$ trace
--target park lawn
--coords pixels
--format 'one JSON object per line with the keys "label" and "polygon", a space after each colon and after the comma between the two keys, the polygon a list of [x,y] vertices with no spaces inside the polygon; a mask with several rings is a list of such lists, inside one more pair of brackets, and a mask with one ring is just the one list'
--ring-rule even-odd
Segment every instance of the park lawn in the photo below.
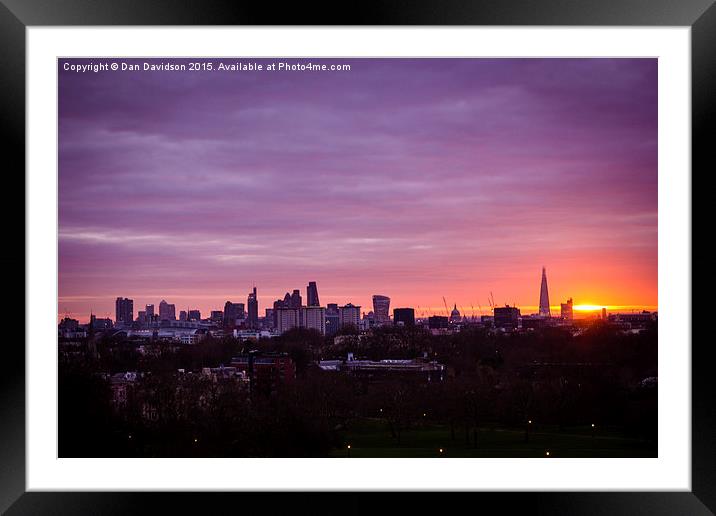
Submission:
{"label": "park lawn", "polygon": [[449,426],[434,424],[424,424],[403,432],[399,444],[391,435],[386,422],[379,419],[365,419],[354,423],[344,434],[344,447],[332,451],[331,457],[391,457],[396,458],[419,457],[516,457],[520,458],[537,457],[559,457],[657,457],[657,444],[625,437],[616,432],[596,429],[593,436],[591,427],[570,428],[560,432],[556,427],[537,427],[530,432],[529,442],[525,442],[525,429],[481,428],[477,435],[478,445],[466,444],[464,430],[458,428],[452,441]]}

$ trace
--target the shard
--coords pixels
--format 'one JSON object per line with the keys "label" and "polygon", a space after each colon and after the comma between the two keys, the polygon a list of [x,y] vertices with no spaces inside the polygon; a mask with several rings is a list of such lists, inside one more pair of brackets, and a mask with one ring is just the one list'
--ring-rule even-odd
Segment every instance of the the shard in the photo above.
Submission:
{"label": "the shard", "polygon": [[542,276],[540,293],[539,310],[539,316],[549,317],[551,316],[550,311],[550,306],[548,292],[547,280],[546,275],[546,270],[544,266],[542,269]]}

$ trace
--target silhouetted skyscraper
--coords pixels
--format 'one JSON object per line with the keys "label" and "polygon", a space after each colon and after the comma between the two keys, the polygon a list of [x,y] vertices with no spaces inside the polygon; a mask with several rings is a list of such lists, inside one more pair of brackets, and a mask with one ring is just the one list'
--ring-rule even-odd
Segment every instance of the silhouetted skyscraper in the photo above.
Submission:
{"label": "silhouetted skyscraper", "polygon": [[573,302],[572,298],[568,298],[567,303],[561,303],[561,319],[569,321],[573,320]]}
{"label": "silhouetted skyscraper", "polygon": [[540,292],[539,311],[539,316],[549,317],[551,316],[550,311],[550,306],[548,292],[546,273],[545,267],[543,267],[542,272],[541,288]]}
{"label": "silhouetted skyscraper", "polygon": [[288,303],[290,308],[296,309],[300,309],[302,305],[302,298],[298,289],[294,289],[292,294],[288,298]]}
{"label": "silhouetted skyscraper", "polygon": [[234,303],[230,301],[226,301],[224,309],[224,316],[223,321],[225,326],[230,327],[235,327],[237,319],[244,319],[244,303]]}
{"label": "silhouetted skyscraper", "polygon": [[390,298],[386,296],[382,295],[373,295],[372,299],[373,301],[373,306],[374,320],[378,325],[387,324],[390,322],[389,310],[390,302]]}
{"label": "silhouetted skyscraper", "polygon": [[116,300],[116,322],[119,323],[130,324],[134,321],[133,314],[133,300],[131,299],[118,297]]}
{"label": "silhouetted skyscraper", "polygon": [[395,308],[393,312],[393,321],[395,325],[410,326],[415,326],[415,317],[413,308]]}
{"label": "silhouetted skyscraper", "polygon": [[147,322],[152,322],[154,319],[155,314],[154,309],[154,304],[147,304],[145,307],[145,311]]}
{"label": "silhouetted skyscraper", "polygon": [[326,335],[332,335],[336,334],[340,327],[340,318],[338,305],[335,303],[329,303],[326,308],[325,315],[325,327]]}
{"label": "silhouetted skyscraper", "polygon": [[253,287],[253,291],[248,295],[247,305],[248,309],[248,313],[247,322],[248,327],[254,329],[258,327],[258,309],[257,291],[256,287]]}
{"label": "silhouetted skyscraper", "polygon": [[320,306],[316,282],[314,281],[310,281],[307,287],[307,306]]}
{"label": "silhouetted skyscraper", "polygon": [[175,305],[167,303],[165,300],[162,300],[159,305],[159,317],[160,321],[172,321],[176,320]]}

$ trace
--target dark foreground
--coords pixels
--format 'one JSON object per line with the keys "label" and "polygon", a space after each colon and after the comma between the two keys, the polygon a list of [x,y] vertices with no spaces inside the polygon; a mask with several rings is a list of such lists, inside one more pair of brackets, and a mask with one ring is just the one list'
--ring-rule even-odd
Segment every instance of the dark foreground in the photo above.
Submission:
{"label": "dark foreground", "polygon": [[[658,437],[657,324],[636,334],[605,325],[596,325],[575,331],[556,328],[510,335],[474,329],[449,335],[433,335],[416,328],[386,328],[366,336],[349,335],[335,341],[310,331],[291,331],[280,337],[243,343],[233,338],[209,339],[190,345],[153,342],[154,353],[148,355],[145,343],[107,336],[61,348],[59,367],[59,456],[64,457],[340,457],[606,457],[656,457]],[[439,377],[386,374],[381,377],[321,369],[319,361],[344,357],[350,352],[374,360],[426,357],[446,367]],[[251,387],[244,379],[218,377],[209,371],[248,349],[285,354],[296,373]],[[116,383],[112,375],[132,373],[133,379]]]}
{"label": "dark foreground", "polygon": [[527,437],[524,429],[488,428],[478,428],[477,433],[477,444],[467,444],[464,432],[453,435],[449,427],[444,425],[428,424],[404,433],[400,444],[396,443],[387,430],[386,422],[378,419],[368,419],[356,423],[345,435],[345,446],[332,452],[332,457],[403,458],[420,457],[427,458],[431,457],[538,458],[566,458],[591,457],[595,458],[642,457],[655,457],[657,453],[656,442],[622,436],[620,432],[608,429],[593,429],[589,426],[564,428],[561,432],[558,427],[548,426],[543,428],[536,426]]}

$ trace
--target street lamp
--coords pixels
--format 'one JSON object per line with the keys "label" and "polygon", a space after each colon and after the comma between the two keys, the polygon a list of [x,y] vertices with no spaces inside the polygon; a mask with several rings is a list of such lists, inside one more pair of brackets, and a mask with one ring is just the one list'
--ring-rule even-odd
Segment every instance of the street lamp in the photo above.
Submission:
{"label": "street lamp", "polygon": [[529,435],[530,425],[532,424],[532,420],[531,419],[527,421],[527,425],[525,427],[525,442],[529,442]]}

